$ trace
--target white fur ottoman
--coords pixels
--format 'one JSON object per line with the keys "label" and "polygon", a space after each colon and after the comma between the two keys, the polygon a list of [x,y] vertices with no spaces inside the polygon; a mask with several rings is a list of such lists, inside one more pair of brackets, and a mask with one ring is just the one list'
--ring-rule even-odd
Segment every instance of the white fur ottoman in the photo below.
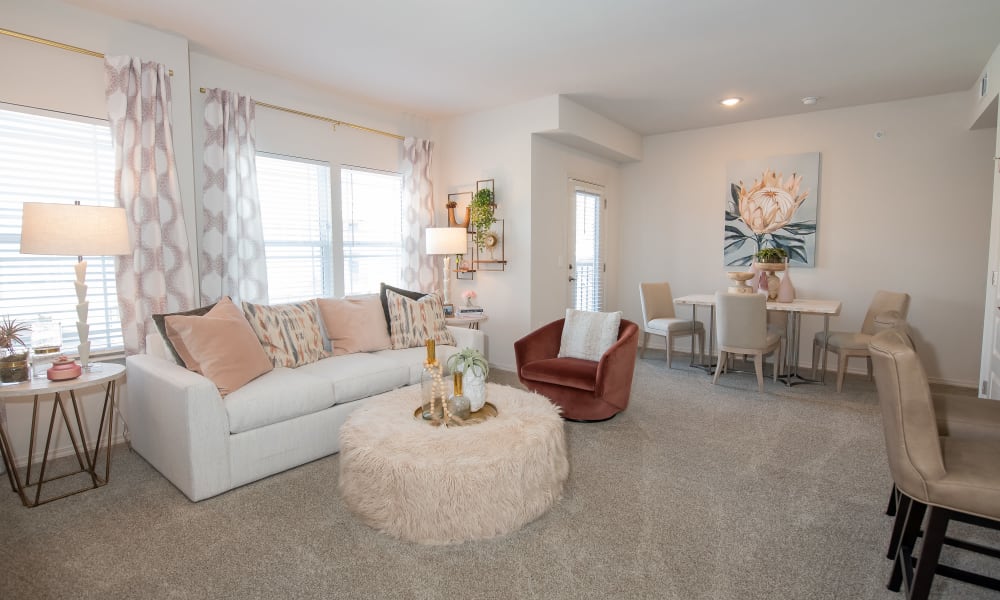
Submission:
{"label": "white fur ottoman", "polygon": [[463,427],[434,427],[412,416],[420,401],[419,385],[402,388],[371,399],[353,413],[341,428],[340,490],[346,506],[367,525],[399,538],[426,544],[444,544],[492,537],[515,531],[546,512],[560,496],[569,470],[563,426],[557,407],[539,394],[488,383],[488,400],[498,408],[498,416],[485,422]]}

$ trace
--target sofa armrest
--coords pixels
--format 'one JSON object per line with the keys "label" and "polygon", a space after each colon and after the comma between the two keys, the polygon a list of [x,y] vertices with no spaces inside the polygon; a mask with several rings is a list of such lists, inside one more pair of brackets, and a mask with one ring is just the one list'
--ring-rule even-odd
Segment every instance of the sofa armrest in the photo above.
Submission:
{"label": "sofa armrest", "polygon": [[219,391],[209,379],[162,358],[141,354],[127,357],[128,395],[124,406],[134,449],[193,501],[216,495],[230,488],[229,419]]}
{"label": "sofa armrest", "polygon": [[459,349],[470,348],[474,348],[485,355],[485,336],[483,332],[465,327],[455,326],[448,326],[448,329],[455,339],[456,345]]}

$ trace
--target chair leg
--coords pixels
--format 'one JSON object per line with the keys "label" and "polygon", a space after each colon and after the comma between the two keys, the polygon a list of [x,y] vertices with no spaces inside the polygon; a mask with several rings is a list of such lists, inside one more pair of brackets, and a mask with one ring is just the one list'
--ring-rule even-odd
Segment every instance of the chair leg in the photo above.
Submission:
{"label": "chair leg", "polygon": [[907,596],[908,600],[924,600],[928,597],[935,572],[937,568],[942,547],[949,520],[949,510],[936,507],[929,507],[927,523],[923,538],[923,542],[917,562],[912,583],[909,587]]}
{"label": "chair leg", "polygon": [[811,369],[812,371],[811,378],[815,380],[817,375],[817,365],[821,348],[814,338],[812,349],[812,356]]}
{"label": "chair leg", "polygon": [[888,516],[895,516],[897,513],[897,498],[899,495],[898,490],[894,483],[893,484],[885,513]]}
{"label": "chair leg", "polygon": [[841,393],[842,389],[847,367],[848,358],[849,358],[846,352],[841,352],[838,356],[838,370],[836,391]]}
{"label": "chair leg", "polygon": [[697,336],[698,340],[699,356],[700,364],[705,364],[705,338],[704,331],[700,331]]}
{"label": "chair leg", "polygon": [[672,368],[672,353],[673,337],[669,333],[665,336],[666,354],[666,360],[668,368]]}
{"label": "chair leg", "polygon": [[714,377],[713,378],[713,386],[717,383],[720,373],[723,369],[724,361],[726,358],[727,352],[720,350],[718,355],[717,364]]}
{"label": "chair leg", "polygon": [[908,496],[900,495],[897,506],[895,486],[893,486],[893,490],[890,497],[890,503],[892,506],[895,517],[886,556],[887,559],[894,560],[899,548],[899,542],[903,533],[907,512],[910,506],[911,500]]}
{"label": "chair leg", "polygon": [[903,578],[903,565],[905,561],[908,565],[914,545],[919,534],[924,515],[927,508],[925,504],[911,499],[907,512],[900,511],[898,515],[904,516],[904,527],[896,551],[893,567],[887,589],[896,592],[900,591]]}
{"label": "chair leg", "polygon": [[873,380],[873,364],[870,356],[866,357],[867,365],[867,371],[868,379],[869,381]]}
{"label": "chair leg", "polygon": [[755,370],[758,384],[758,391],[762,393],[764,391],[763,374],[763,354],[758,352],[754,357]]}
{"label": "chair leg", "polygon": [[640,351],[640,358],[643,358],[645,354],[647,348],[649,336],[649,332],[643,332],[643,338],[642,347]]}

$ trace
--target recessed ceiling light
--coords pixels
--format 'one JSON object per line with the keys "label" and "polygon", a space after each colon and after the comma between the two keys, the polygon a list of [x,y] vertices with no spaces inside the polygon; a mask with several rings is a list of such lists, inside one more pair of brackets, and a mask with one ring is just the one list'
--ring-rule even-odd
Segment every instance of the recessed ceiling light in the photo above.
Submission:
{"label": "recessed ceiling light", "polygon": [[728,107],[734,106],[742,102],[742,98],[736,97],[730,97],[732,98],[727,98],[720,101],[721,104]]}
{"label": "recessed ceiling light", "polygon": [[817,102],[819,98],[810,96],[811,97],[803,97],[800,101],[805,105],[815,105]]}

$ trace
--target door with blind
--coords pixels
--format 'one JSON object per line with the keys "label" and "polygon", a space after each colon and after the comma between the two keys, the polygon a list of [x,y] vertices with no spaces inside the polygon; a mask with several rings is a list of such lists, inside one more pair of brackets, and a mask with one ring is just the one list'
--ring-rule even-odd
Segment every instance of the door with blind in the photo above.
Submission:
{"label": "door with blind", "polygon": [[568,278],[569,284],[568,305],[578,310],[593,311],[603,311],[605,306],[604,276],[606,272],[604,223],[606,210],[606,200],[601,187],[571,181],[569,248],[567,253],[570,258]]}

